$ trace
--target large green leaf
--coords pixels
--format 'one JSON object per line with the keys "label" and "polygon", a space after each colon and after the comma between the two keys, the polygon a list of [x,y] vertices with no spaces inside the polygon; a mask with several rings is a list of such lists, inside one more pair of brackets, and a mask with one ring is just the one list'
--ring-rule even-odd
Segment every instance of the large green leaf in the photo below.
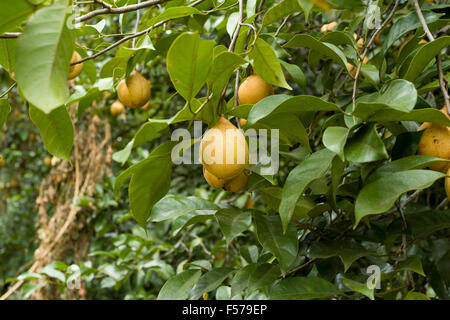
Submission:
{"label": "large green leaf", "polygon": [[361,283],[347,278],[343,278],[342,283],[347,287],[352,290],[360,293],[368,297],[369,299],[374,300],[374,288],[370,289],[369,288],[366,283]]}
{"label": "large green leaf", "polygon": [[[392,45],[396,41],[401,37],[407,33],[422,26],[415,11],[410,13],[398,19],[392,26],[389,30],[388,34],[384,40],[381,52],[382,57]],[[435,13],[431,11],[426,11],[423,13],[425,19],[428,24],[437,20],[440,16]]]}
{"label": "large green leaf", "polygon": [[279,113],[286,113],[301,114],[306,112],[329,111],[343,112],[336,104],[325,101],[317,97],[309,95],[287,96],[289,95],[273,95],[262,100],[253,106],[248,116],[248,125],[250,126],[266,118]]}
{"label": "large green leaf", "polygon": [[10,73],[14,72],[15,62],[16,49],[17,43],[17,39],[0,39],[0,66],[1,66]]}
{"label": "large green leaf", "polygon": [[156,222],[165,220],[172,219],[188,214],[194,211],[209,210],[214,210],[218,209],[217,205],[207,200],[192,196],[188,197],[169,195],[162,199],[153,207],[152,212],[150,218],[151,221]]}
{"label": "large green leaf", "polygon": [[279,211],[283,226],[283,230],[286,231],[288,225],[292,217],[298,200],[311,182],[325,175],[330,166],[335,154],[327,149],[323,149],[312,154],[290,172],[285,183],[282,194],[282,199],[280,204]]}
{"label": "large green leaf", "polygon": [[279,23],[288,15],[298,12],[301,8],[297,0],[284,0],[271,7],[264,15],[262,26],[266,26],[276,22]]}
{"label": "large green leaf", "polygon": [[338,289],[331,283],[323,279],[316,277],[311,276],[307,277],[297,277],[287,278],[282,280],[272,287],[270,291],[270,300],[299,300],[322,299],[329,298],[340,293]]}
{"label": "large green leaf", "polygon": [[30,1],[24,0],[16,0],[12,1],[1,1],[0,20],[0,35],[6,32],[11,31],[16,31],[17,27],[21,25],[28,17],[33,11],[35,7]]}
{"label": "large green leaf", "polygon": [[47,113],[64,104],[70,94],[67,85],[67,81],[69,66],[73,51],[73,43],[72,32],[66,27],[66,16],[67,10],[71,5],[69,0],[55,0],[51,6],[45,7],[39,10],[31,17],[23,34],[19,37],[16,50],[16,67],[15,69],[16,79],[23,94],[28,101],[39,109]]}
{"label": "large green leaf", "polygon": [[283,232],[281,221],[279,216],[266,216],[259,212],[254,214],[254,219],[257,231],[257,236],[259,241],[264,248],[272,253],[278,260],[283,270],[287,270],[288,268],[294,261],[297,256],[298,250],[297,232],[294,226],[292,225]]}
{"label": "large green leaf", "polygon": [[414,169],[421,169],[426,167],[434,163],[443,161],[443,159],[438,158],[429,156],[421,155],[414,155],[406,157],[388,163],[385,165],[380,167],[374,172],[370,175],[366,181],[368,183],[374,182],[376,180],[384,176],[387,176],[391,174],[396,172],[409,170]]}
{"label": "large green leaf", "polygon": [[340,65],[347,70],[347,60],[343,52],[337,47],[333,44],[325,42],[322,42],[311,36],[306,34],[297,34],[288,41],[284,46],[288,48],[300,48],[304,47],[314,50],[314,53],[325,57],[333,60],[335,63]]}
{"label": "large green leaf", "polygon": [[[282,197],[282,189],[278,187],[270,187],[264,188],[259,189],[262,197],[266,205],[270,207],[273,210],[278,211],[279,207]],[[308,213],[316,206],[315,202],[308,198],[304,197],[300,197],[297,201],[294,210],[294,216],[296,219],[309,218]]]}
{"label": "large green leaf", "polygon": [[254,270],[250,275],[249,281],[248,283],[248,287],[250,291],[262,288],[266,286],[270,286],[280,277],[281,273],[280,266],[275,264],[264,263],[257,266]]}
{"label": "large green leaf", "polygon": [[360,258],[371,254],[371,252],[367,250],[360,244],[358,242],[346,240],[332,240],[328,241],[323,241],[317,242],[312,245],[310,249],[310,258],[327,258],[335,256],[339,256],[344,265],[344,272],[346,272],[352,264],[352,263]]}
{"label": "large green leaf", "polygon": [[346,160],[358,163],[362,163],[371,162],[383,159],[387,159],[389,156],[386,149],[384,144],[376,129],[374,124],[364,126],[357,131],[354,136],[347,140],[344,151]]}
{"label": "large green leaf", "polygon": [[407,121],[428,122],[450,126],[450,120],[443,113],[438,110],[433,108],[415,109],[408,112],[404,112],[396,110],[383,108],[384,107],[373,113],[365,112],[370,110],[361,111],[363,110],[362,106],[358,113],[358,117],[370,121],[382,122],[391,121],[397,122],[398,121]]}
{"label": "large green leaf", "polygon": [[201,297],[205,293],[207,293],[215,289],[228,277],[235,271],[230,268],[216,268],[203,275],[195,286],[192,290],[190,297],[190,299],[195,300]]}
{"label": "large green leaf", "polygon": [[167,70],[174,86],[178,92],[186,101],[190,103],[191,99],[195,97],[205,83],[212,65],[214,41],[201,39],[198,34],[183,33],[173,42],[167,54]]}
{"label": "large green leaf", "polygon": [[367,119],[378,112],[392,111],[387,109],[391,109],[402,112],[410,112],[415,106],[417,99],[417,93],[415,87],[411,82],[402,79],[398,79],[391,82],[385,91],[375,93],[361,97],[357,100],[355,109],[353,115],[362,119]]}
{"label": "large green leaf", "polygon": [[407,171],[396,172],[376,180],[375,182],[365,185],[357,197],[355,205],[355,228],[361,219],[367,216],[385,212],[390,209],[400,195],[412,190],[428,188],[430,186],[439,178],[445,177],[445,174],[430,170],[411,170]]}
{"label": "large green leaf", "polygon": [[410,81],[414,81],[418,76],[420,76],[425,68],[434,57],[439,54],[442,49],[450,45],[450,36],[444,36],[438,38],[431,42],[426,44],[419,49],[412,59],[406,72],[403,78]]}
{"label": "large green leaf", "polygon": [[201,271],[195,270],[188,270],[183,272],[168,280],[161,289],[158,295],[157,300],[186,300],[189,296],[190,291],[195,284],[197,283],[201,276]]}
{"label": "large green leaf", "polygon": [[146,22],[146,26],[148,26],[148,27],[165,20],[172,20],[178,18],[184,17],[197,14],[203,14],[199,10],[193,7],[183,6],[175,6],[177,7],[173,7],[165,8],[165,9],[162,13]]}
{"label": "large green leaf", "polygon": [[344,161],[344,149],[349,131],[349,129],[344,127],[332,127],[334,126],[326,128],[323,134],[323,143],[326,148],[335,153]]}
{"label": "large green leaf", "polygon": [[11,111],[11,107],[10,106],[7,98],[3,98],[5,99],[0,99],[0,131],[3,127],[3,125],[6,120],[6,119]]}
{"label": "large green leaf", "polygon": [[258,37],[253,48],[248,55],[255,72],[262,78],[269,83],[281,87],[288,89],[292,89],[286,81],[280,64],[274,51],[270,45],[262,39]]}
{"label": "large green leaf", "polygon": [[216,214],[216,218],[228,244],[229,245],[234,238],[249,228],[251,223],[251,212],[238,209],[219,209]]}
{"label": "large green leaf", "polygon": [[66,160],[70,162],[70,157],[74,139],[74,130],[71,118],[65,106],[62,106],[52,111],[48,114],[33,106],[30,106],[29,110],[29,114],[32,121],[38,128],[43,141],[48,151],[55,156]]}
{"label": "large green leaf", "polygon": [[140,168],[136,170],[131,179],[128,192],[131,212],[139,224],[144,228],[146,227],[146,223],[151,213],[153,207],[160,199],[166,195],[170,187],[170,183],[172,170],[172,163],[169,157],[160,157],[147,162]]}
{"label": "large green leaf", "polygon": [[180,216],[176,218],[172,223],[171,227],[172,231],[172,235],[175,236],[179,234],[179,232],[191,225],[207,221],[208,220],[214,219],[217,210],[196,210]]}

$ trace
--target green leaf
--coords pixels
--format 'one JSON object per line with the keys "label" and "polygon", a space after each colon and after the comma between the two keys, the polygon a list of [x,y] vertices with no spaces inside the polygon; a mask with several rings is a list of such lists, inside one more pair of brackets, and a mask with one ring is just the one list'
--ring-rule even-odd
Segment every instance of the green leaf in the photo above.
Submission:
{"label": "green leaf", "polygon": [[366,283],[361,283],[350,279],[344,278],[343,277],[342,283],[347,287],[353,291],[355,291],[360,293],[366,296],[371,300],[374,300],[374,288],[370,289],[368,287]]}
{"label": "green leaf", "polygon": [[228,268],[217,268],[210,271],[203,275],[193,289],[190,295],[190,300],[196,300],[202,296],[203,294],[211,291],[217,288],[226,278],[230,276],[230,274],[234,272],[234,269]]}
{"label": "green leaf", "polygon": [[[273,210],[278,211],[279,207],[282,197],[282,189],[278,187],[270,187],[266,188],[259,189],[264,202],[268,206]],[[296,205],[294,209],[294,216],[296,219],[309,218],[308,212],[310,212],[316,205],[316,203],[310,199],[305,197],[300,197],[297,201]]]}
{"label": "green leaf", "polygon": [[332,240],[328,241],[323,241],[317,242],[312,245],[310,249],[310,258],[319,258],[323,259],[332,257],[339,256],[344,265],[344,273],[348,270],[354,261],[358,260],[359,258],[372,254],[358,243],[354,241],[348,240]]}
{"label": "green leaf", "polygon": [[387,109],[391,109],[402,112],[410,112],[415,106],[417,99],[417,92],[414,86],[411,82],[402,79],[398,79],[391,82],[386,90],[381,93],[377,92],[372,94],[360,97],[356,102],[356,106],[353,115],[362,119],[367,119],[378,112],[392,111]]}
{"label": "green leaf", "polygon": [[73,43],[72,34],[66,25],[66,14],[68,9],[71,5],[69,0],[55,0],[51,6],[44,7],[36,12],[30,19],[24,32],[18,39],[16,54],[16,67],[15,69],[16,79],[23,94],[28,101],[39,109],[48,114],[53,110],[64,104],[70,94],[67,85],[67,80],[70,62],[73,51]]}
{"label": "green leaf", "polygon": [[403,300],[432,300],[429,297],[422,293],[418,292],[410,291],[405,297]]}
{"label": "green leaf", "polygon": [[343,52],[339,48],[332,44],[326,42],[322,42],[311,36],[306,34],[297,34],[288,41],[284,46],[288,48],[300,48],[304,47],[314,50],[314,54],[318,54],[324,57],[326,57],[334,61],[335,63],[340,65],[347,70],[347,60]]}
{"label": "green leaf", "polygon": [[359,111],[363,111],[362,107],[358,112],[358,117],[365,120],[378,122],[405,121],[429,122],[443,125],[450,126],[450,120],[443,113],[438,110],[433,108],[415,109],[408,112],[404,112],[396,110],[383,108],[380,110],[373,113],[367,113],[368,109],[364,110],[365,115],[361,115]]}
{"label": "green leaf", "polygon": [[328,170],[335,155],[335,154],[327,149],[323,149],[312,154],[303,161],[289,173],[282,192],[282,198],[279,209],[284,231],[286,231],[288,225],[292,217],[298,200],[303,194],[306,189],[311,182],[319,178],[323,177]]}
{"label": "green leaf", "polygon": [[240,293],[248,287],[250,283],[251,276],[259,265],[260,264],[254,263],[250,264],[249,264],[242,268],[237,271],[231,282],[231,296],[233,297],[239,293]]}
{"label": "green leaf", "polygon": [[421,155],[414,155],[406,157],[390,162],[385,165],[380,167],[370,175],[366,181],[369,183],[373,182],[381,177],[391,175],[392,173],[414,169],[421,169],[426,167],[434,163],[443,161],[443,159],[438,158],[429,156]]}
{"label": "green leaf", "polygon": [[272,287],[270,291],[270,300],[299,300],[322,299],[329,298],[340,293],[338,289],[331,283],[323,279],[316,277],[310,276],[308,277],[297,277],[287,278],[282,280]]}
{"label": "green leaf", "polygon": [[183,215],[176,218],[172,223],[172,236],[178,236],[179,232],[191,225],[209,220],[214,218],[217,210],[195,210]]}
{"label": "green leaf", "polygon": [[17,39],[0,39],[0,66],[1,66],[11,74],[14,70],[15,66],[15,59],[16,53]]}
{"label": "green leaf", "polygon": [[276,22],[279,23],[287,16],[294,13],[298,12],[301,8],[297,0],[283,0],[270,8],[264,15],[263,21],[262,23],[262,27],[269,25]]}
{"label": "green leaf", "polygon": [[419,49],[412,59],[407,71],[403,78],[410,81],[414,81],[418,76],[420,76],[425,68],[434,57],[439,54],[442,49],[450,45],[450,36],[444,36],[438,38],[431,42],[426,44]]}
{"label": "green leaf", "polygon": [[262,39],[258,37],[253,48],[248,55],[255,72],[262,78],[269,83],[281,87],[291,90],[292,89],[286,81],[280,64],[274,51],[270,45]]}
{"label": "green leaf", "polygon": [[280,113],[292,113],[298,115],[306,112],[329,111],[343,112],[336,104],[331,103],[310,95],[303,95],[293,96],[283,95],[274,95],[264,98],[253,106],[248,116],[248,127],[270,116]]}
{"label": "green leaf", "polygon": [[172,148],[177,142],[169,141],[164,143],[163,143],[154,149],[147,158],[131,166],[125,170],[121,172],[115,181],[113,191],[115,197],[118,198],[120,188],[123,184],[127,180],[134,174],[139,170],[146,166],[148,162],[150,162],[161,158],[170,159]]}
{"label": "green leaf", "polygon": [[186,300],[189,296],[190,291],[195,284],[197,283],[201,276],[201,271],[195,270],[188,270],[183,272],[168,280],[163,286],[160,291],[158,295],[157,300]]}
{"label": "green leaf", "polygon": [[304,12],[305,16],[305,21],[307,21],[309,16],[309,14],[314,5],[314,3],[310,0],[298,0],[298,2]]}
{"label": "green leaf", "polygon": [[65,106],[62,106],[52,111],[48,114],[33,106],[30,106],[29,110],[29,114],[32,121],[38,128],[44,144],[49,152],[56,157],[64,159],[70,162],[71,161],[70,157],[74,139],[74,130],[71,118]]}
{"label": "green leaf", "polygon": [[176,6],[178,7],[173,7],[165,8],[164,12],[163,12],[159,15],[151,19],[147,22],[146,23],[147,26],[151,26],[157,23],[161,22],[165,20],[171,20],[197,14],[203,14],[202,12],[197,9],[193,7],[183,6]]}
{"label": "green leaf", "polygon": [[342,31],[332,31],[334,32],[329,32],[321,37],[319,41],[326,43],[330,43],[336,46],[341,45],[349,45],[356,49],[356,43],[351,33]]}
{"label": "green leaf", "polygon": [[343,127],[327,127],[323,134],[323,143],[326,148],[335,153],[344,161],[344,149],[347,138],[350,129]]}
{"label": "green leaf", "polygon": [[238,209],[219,209],[216,214],[216,218],[219,224],[220,228],[224,235],[226,239],[228,246],[234,238],[249,228],[251,224],[251,212]]}
{"label": "green leaf", "polygon": [[422,263],[420,259],[416,256],[410,256],[405,260],[400,262],[394,272],[407,270],[408,271],[412,271],[421,275],[425,277],[426,276],[423,270]]}
{"label": "green leaf", "polygon": [[[381,55],[384,56],[387,51],[392,45],[396,41],[404,35],[409,32],[416,29],[421,27],[421,24],[415,11],[410,13],[400,18],[393,24],[384,40],[381,52]],[[427,24],[431,23],[439,19],[439,15],[431,11],[424,11],[423,14]]]}
{"label": "green leaf", "polygon": [[138,223],[144,228],[146,227],[146,223],[151,213],[153,207],[160,199],[166,195],[169,190],[172,170],[172,163],[169,157],[161,157],[145,163],[143,167],[136,170],[131,179],[128,191],[131,211]]}
{"label": "green leaf", "polygon": [[24,0],[16,0],[12,1],[2,1],[0,13],[0,35],[6,32],[11,31],[15,31],[28,17],[33,11],[35,7],[30,1]]}
{"label": "green leaf", "polygon": [[8,116],[11,111],[11,106],[10,108],[9,102],[7,98],[3,98],[5,99],[0,99],[0,131],[3,127],[3,123],[4,124]]}
{"label": "green leaf", "polygon": [[366,216],[385,212],[390,209],[400,195],[409,191],[427,188],[433,184],[436,180],[445,176],[445,174],[430,170],[410,170],[408,171],[396,172],[381,178],[372,183],[365,185],[357,197],[355,205],[355,228],[362,218]]}
{"label": "green leaf", "polygon": [[181,33],[172,44],[167,55],[167,69],[171,80],[178,93],[189,103],[198,93],[205,83],[210,69],[212,65],[214,41],[201,39],[198,34]]}
{"label": "green leaf", "polygon": [[272,285],[280,276],[281,274],[280,266],[275,264],[264,263],[259,265],[251,272],[248,283],[248,287],[250,292],[264,287]]}
{"label": "green leaf", "polygon": [[280,60],[280,62],[282,66],[290,75],[297,83],[301,88],[306,88],[306,78],[303,72],[300,67],[294,64],[291,64],[286,62],[282,60]]}
{"label": "green leaf", "polygon": [[151,221],[156,222],[165,220],[172,219],[188,214],[194,211],[207,210],[216,210],[218,209],[217,205],[207,200],[191,196],[187,197],[180,196],[168,195],[162,199],[153,207],[152,212],[150,218]]}
{"label": "green leaf", "polygon": [[283,232],[281,221],[279,216],[267,216],[257,212],[253,217],[255,222],[257,236],[259,241],[264,248],[272,253],[278,260],[283,270],[287,270],[289,266],[293,263],[297,256],[298,250],[297,231],[292,225]]}
{"label": "green leaf", "polygon": [[349,161],[360,163],[364,163],[371,162],[383,159],[387,159],[389,156],[386,149],[384,144],[375,127],[375,124],[364,126],[357,131],[351,138],[347,140],[345,147],[345,158]]}

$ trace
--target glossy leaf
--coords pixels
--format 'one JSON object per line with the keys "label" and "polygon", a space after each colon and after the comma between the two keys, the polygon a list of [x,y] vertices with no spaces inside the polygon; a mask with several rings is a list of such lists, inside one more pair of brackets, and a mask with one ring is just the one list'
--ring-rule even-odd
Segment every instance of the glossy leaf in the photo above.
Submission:
{"label": "glossy leaf", "polygon": [[370,300],[374,300],[374,288],[370,289],[367,285],[366,283],[362,283],[346,278],[344,278],[342,282],[347,287],[352,290],[360,293],[364,295],[370,299]]}
{"label": "glossy leaf", "polygon": [[14,72],[15,64],[16,49],[17,43],[17,39],[0,39],[0,66],[1,66],[10,73]]}
{"label": "glossy leaf", "polygon": [[11,111],[11,108],[9,104],[8,99],[5,98],[3,99],[4,98],[0,99],[0,129],[2,129],[5,122],[8,116]]}
{"label": "glossy leaf", "polygon": [[[264,188],[259,189],[262,197],[266,205],[270,207],[273,210],[278,211],[279,207],[282,197],[282,189],[278,187],[270,187]],[[316,206],[315,202],[305,197],[300,197],[297,201],[296,205],[294,209],[294,216],[296,219],[309,218],[308,213]]]}
{"label": "glossy leaf", "polygon": [[55,156],[66,160],[70,162],[71,161],[70,157],[74,139],[74,130],[71,118],[65,106],[62,106],[52,111],[48,114],[33,106],[30,105],[29,114],[32,121],[38,128],[43,141],[48,151]]}
{"label": "glossy leaf", "polygon": [[323,138],[323,143],[326,148],[335,153],[344,161],[344,149],[347,138],[349,131],[347,128],[341,127],[329,127],[324,131]]}
{"label": "glossy leaf", "polygon": [[205,293],[207,293],[215,289],[228,277],[229,277],[234,270],[230,268],[216,268],[203,275],[195,286],[192,290],[190,297],[190,299],[195,300],[201,297]]}
{"label": "glossy leaf", "polygon": [[409,81],[414,81],[423,71],[428,64],[435,56],[439,54],[442,49],[450,45],[450,36],[444,36],[438,38],[431,42],[426,44],[419,49],[412,59],[410,63],[407,71],[403,78]]}
{"label": "glossy leaf", "polygon": [[203,210],[213,210],[218,209],[218,206],[207,200],[195,197],[186,197],[180,196],[168,195],[162,199],[153,207],[150,219],[151,221],[156,222],[176,218],[180,216],[185,215],[194,211]]}
{"label": "glossy leaf", "polygon": [[330,166],[335,154],[327,149],[323,149],[312,154],[290,172],[283,188],[282,197],[279,209],[284,231],[286,231],[289,223],[292,218],[297,202],[311,182],[325,175]]}
{"label": "glossy leaf", "polygon": [[280,64],[275,53],[270,45],[262,39],[258,37],[253,48],[248,55],[255,72],[262,78],[269,83],[281,87],[291,90],[292,89],[286,81]]}
{"label": "glossy leaf", "polygon": [[271,7],[264,15],[262,26],[266,26],[276,22],[279,23],[287,16],[294,13],[298,12],[300,10],[300,6],[297,0],[284,0]]}
{"label": "glossy leaf", "polygon": [[408,171],[396,172],[381,178],[363,187],[356,200],[355,207],[355,228],[361,219],[367,216],[385,212],[390,209],[400,195],[409,191],[427,188],[433,184],[436,180],[445,176],[445,174],[430,170],[410,170]]}
{"label": "glossy leaf", "polygon": [[388,154],[385,146],[374,125],[368,125],[359,129],[352,137],[347,140],[347,144],[345,146],[345,158],[349,161],[360,163],[364,163],[371,162],[388,158]]}
{"label": "glossy leaf", "polygon": [[197,283],[201,276],[201,272],[196,270],[188,270],[183,272],[168,280],[163,286],[160,291],[158,295],[157,300],[186,300],[189,296],[190,291],[195,284]]}
{"label": "glossy leaf", "polygon": [[279,216],[267,216],[260,213],[255,213],[254,218],[258,240],[264,248],[272,253],[278,260],[283,270],[287,270],[288,268],[293,262],[297,256],[298,248],[297,234],[296,230],[292,225],[283,232],[281,222]]}
{"label": "glossy leaf", "polygon": [[220,228],[224,235],[226,239],[228,246],[234,238],[249,228],[252,220],[251,217],[251,212],[235,209],[219,209],[216,214],[216,218],[219,224]]}
{"label": "glossy leaf", "polygon": [[347,70],[347,60],[343,52],[339,48],[334,45],[330,43],[320,41],[309,35],[305,34],[297,34],[288,41],[284,46],[288,48],[300,48],[304,47],[314,50],[315,54],[319,54],[334,61],[335,63],[340,65]]}
{"label": "glossy leaf", "polygon": [[196,96],[205,83],[212,64],[214,43],[215,42],[202,39],[196,34],[182,33],[172,44],[167,55],[167,70],[174,86],[180,95],[188,102]]}
{"label": "glossy leaf", "polygon": [[21,25],[31,14],[35,8],[30,1],[24,0],[15,0],[13,1],[1,1],[2,8],[0,11],[0,34],[7,32],[16,31],[17,27]]}
{"label": "glossy leaf", "polygon": [[15,69],[16,79],[23,94],[28,101],[36,107],[48,114],[53,110],[64,104],[70,94],[67,85],[67,81],[69,66],[73,51],[73,43],[72,34],[66,25],[66,12],[70,5],[70,0],[55,0],[51,6],[45,7],[39,10],[31,17],[23,34],[19,37],[16,52],[16,67]]}
{"label": "glossy leaf", "polygon": [[272,287],[270,291],[270,300],[299,300],[322,299],[329,298],[339,294],[339,290],[331,283],[323,279],[316,277],[311,276],[307,277],[295,277],[283,279]]}

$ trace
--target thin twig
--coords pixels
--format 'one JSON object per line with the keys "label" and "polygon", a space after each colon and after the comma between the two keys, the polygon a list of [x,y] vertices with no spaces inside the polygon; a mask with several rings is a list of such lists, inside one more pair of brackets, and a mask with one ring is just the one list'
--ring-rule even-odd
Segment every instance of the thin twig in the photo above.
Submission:
{"label": "thin twig", "polygon": [[369,41],[365,46],[362,56],[360,58],[358,66],[356,72],[354,80],[352,98],[353,110],[352,108],[353,112],[355,108],[356,96],[357,84],[360,73],[360,72],[364,59],[366,56],[370,47],[374,41],[379,32],[386,26],[391,19],[397,8],[400,2],[400,0],[396,0],[395,4],[393,8],[386,19],[385,20],[375,31]]}
{"label": "thin twig", "polygon": [[2,98],[8,94],[17,84],[17,82],[13,82],[15,83],[9,87],[5,92],[0,95],[0,98]]}
{"label": "thin twig", "polygon": [[[447,113],[450,114],[450,104],[449,99],[448,90],[445,77],[444,76],[442,68],[442,62],[438,54],[436,57],[438,73],[439,75],[439,82],[442,93],[444,98],[444,102],[447,109]],[[434,37],[428,27],[425,19],[423,15],[419,4],[417,0],[413,0],[416,12],[424,30],[430,42],[434,41]]]}
{"label": "thin twig", "polygon": [[283,20],[281,24],[276,31],[275,35],[273,36],[276,37],[277,37],[282,29],[285,25],[290,17],[290,15],[286,16],[284,20]]}
{"label": "thin twig", "polygon": [[[127,41],[148,33],[153,29],[162,25],[169,21],[171,19],[167,19],[167,20],[162,21],[144,30],[134,34],[125,37],[116,42],[104,49],[91,56],[82,59],[75,62],[71,63],[71,65],[74,65],[82,63],[86,61],[94,59],[100,56],[114,48]],[[188,6],[192,7],[206,0],[199,0]]]}

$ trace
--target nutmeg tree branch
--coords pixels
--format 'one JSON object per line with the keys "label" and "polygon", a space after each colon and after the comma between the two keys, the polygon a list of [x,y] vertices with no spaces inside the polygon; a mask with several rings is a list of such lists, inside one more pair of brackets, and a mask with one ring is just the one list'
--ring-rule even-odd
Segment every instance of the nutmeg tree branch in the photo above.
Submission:
{"label": "nutmeg tree branch", "polygon": [[[444,98],[444,103],[446,107],[448,115],[449,113],[450,115],[450,105],[449,98],[448,89],[445,77],[444,76],[442,68],[442,62],[440,57],[439,54],[436,57],[437,65],[439,80],[440,87]],[[424,30],[430,42],[434,41],[434,37],[428,27],[425,19],[422,12],[419,4],[417,0],[413,0],[416,12]]]}
{"label": "nutmeg tree branch", "polygon": [[381,30],[388,24],[396,10],[400,2],[400,0],[396,0],[396,1],[393,8],[386,19],[385,20],[380,26],[378,26],[372,36],[368,42],[364,47],[364,49],[363,53],[360,57],[354,80],[352,96],[353,111],[354,111],[356,99],[356,94],[358,78],[359,78],[360,72],[364,59],[366,56],[370,47]]}

